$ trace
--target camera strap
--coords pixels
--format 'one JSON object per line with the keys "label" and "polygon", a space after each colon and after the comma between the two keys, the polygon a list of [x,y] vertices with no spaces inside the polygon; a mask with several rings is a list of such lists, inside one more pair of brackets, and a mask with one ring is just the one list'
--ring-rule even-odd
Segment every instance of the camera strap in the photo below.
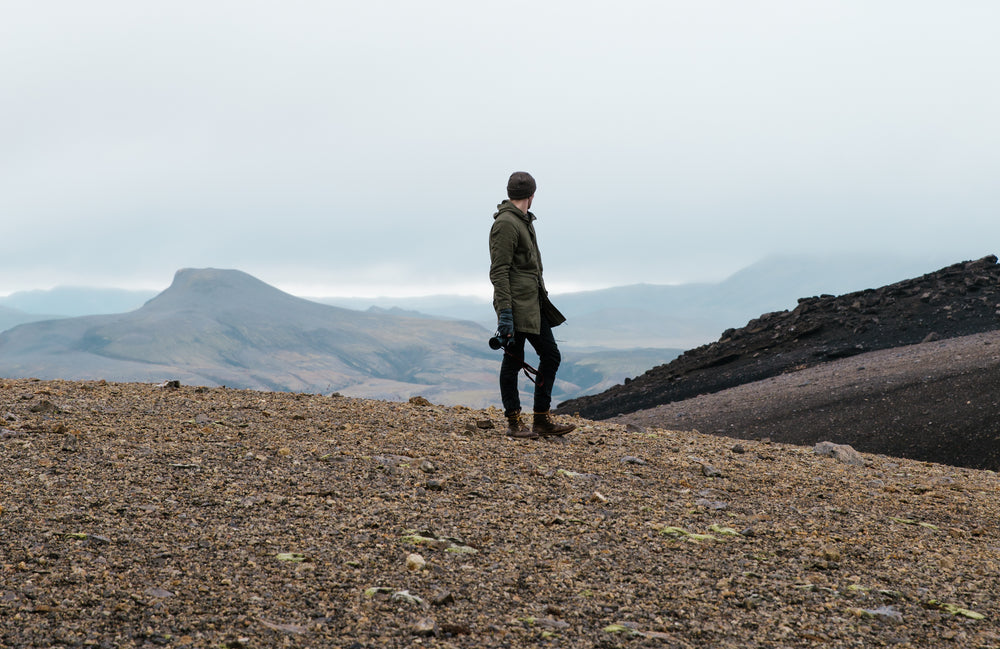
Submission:
{"label": "camera strap", "polygon": [[[520,360],[522,366],[522,370],[527,379],[537,386],[543,385],[543,380],[538,377],[538,370],[522,360]],[[511,354],[504,347],[504,354],[516,361],[520,359]]]}

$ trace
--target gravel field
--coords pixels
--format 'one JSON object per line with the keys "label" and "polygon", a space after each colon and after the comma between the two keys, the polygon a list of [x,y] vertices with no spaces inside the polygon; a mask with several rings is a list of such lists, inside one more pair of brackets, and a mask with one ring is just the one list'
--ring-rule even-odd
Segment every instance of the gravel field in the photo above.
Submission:
{"label": "gravel field", "polygon": [[501,412],[301,394],[95,382],[0,381],[0,646],[7,647],[928,647],[995,647],[1000,645],[1000,534],[997,526],[1000,482],[994,472],[864,454],[860,466],[816,453],[813,448],[574,418],[581,429],[559,441],[514,441],[504,437]]}

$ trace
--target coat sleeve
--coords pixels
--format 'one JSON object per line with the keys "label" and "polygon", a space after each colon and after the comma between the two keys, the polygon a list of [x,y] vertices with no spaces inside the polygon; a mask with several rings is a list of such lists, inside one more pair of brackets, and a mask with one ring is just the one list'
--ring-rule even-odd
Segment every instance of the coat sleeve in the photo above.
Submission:
{"label": "coat sleeve", "polygon": [[513,309],[510,281],[510,270],[517,243],[517,231],[515,226],[502,220],[496,220],[493,225],[490,232],[489,242],[491,263],[489,276],[494,290],[494,307],[498,314],[503,309]]}

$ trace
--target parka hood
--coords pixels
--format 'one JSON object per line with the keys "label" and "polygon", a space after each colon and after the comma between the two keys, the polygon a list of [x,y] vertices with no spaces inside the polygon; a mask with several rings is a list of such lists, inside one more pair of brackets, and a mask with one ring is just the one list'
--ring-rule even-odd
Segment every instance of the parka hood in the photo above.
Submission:
{"label": "parka hood", "polygon": [[493,216],[494,219],[498,218],[503,212],[508,212],[529,223],[537,218],[529,210],[526,214],[514,205],[509,199],[505,199],[501,203],[497,205],[497,211]]}

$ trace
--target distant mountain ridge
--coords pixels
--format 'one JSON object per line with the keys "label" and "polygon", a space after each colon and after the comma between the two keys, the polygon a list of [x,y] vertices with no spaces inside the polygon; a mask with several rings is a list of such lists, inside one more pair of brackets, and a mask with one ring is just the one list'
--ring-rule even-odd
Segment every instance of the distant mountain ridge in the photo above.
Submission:
{"label": "distant mountain ridge", "polygon": [[21,324],[43,320],[54,319],[60,316],[27,313],[21,310],[0,305],[0,332]]}
{"label": "distant mountain ridge", "polygon": [[[211,269],[184,269],[177,272],[170,287],[132,312],[25,323],[0,334],[0,376],[154,382],[175,379],[187,384],[213,385],[281,391],[326,392],[338,391],[348,395],[397,400],[419,395],[447,405],[485,406],[498,401],[497,372],[501,356],[486,345],[490,332],[476,323],[381,312],[362,312],[317,303],[293,296],[240,271]],[[620,380],[618,359],[595,356],[566,362],[554,392],[564,397],[600,389]],[[673,358],[678,350],[653,350],[641,358]],[[636,371],[634,358],[629,365]]]}
{"label": "distant mountain ridge", "polygon": [[[552,299],[569,320],[556,334],[566,349],[693,348],[715,340],[722,331],[748,321],[765,312],[794,308],[797,298],[806,295],[845,293],[872,288],[924,273],[949,261],[881,254],[833,254],[829,255],[773,255],[748,266],[719,282],[703,282],[673,285],[635,284],[596,290],[553,294]],[[321,302],[360,310],[372,307],[383,309],[395,308],[437,316],[474,321],[492,330],[496,322],[492,304],[480,298],[453,296],[434,296],[410,298],[315,298]]]}
{"label": "distant mountain ridge", "polygon": [[667,364],[651,369],[642,375],[599,394],[569,400],[558,405],[558,411],[598,419],[614,417],[768,378],[789,371],[869,351],[917,343],[930,337],[950,338],[1000,329],[1000,268],[994,255],[982,259],[956,264],[916,278],[839,296],[825,295],[802,298],[794,309],[763,314],[744,327],[727,329],[716,342],[692,349]]}
{"label": "distant mountain ridge", "polygon": [[0,307],[6,306],[28,314],[55,314],[50,317],[69,317],[121,313],[134,310],[140,307],[147,301],[157,295],[157,291],[77,286],[59,286],[46,290],[32,290],[15,292],[5,297],[0,297]]}

